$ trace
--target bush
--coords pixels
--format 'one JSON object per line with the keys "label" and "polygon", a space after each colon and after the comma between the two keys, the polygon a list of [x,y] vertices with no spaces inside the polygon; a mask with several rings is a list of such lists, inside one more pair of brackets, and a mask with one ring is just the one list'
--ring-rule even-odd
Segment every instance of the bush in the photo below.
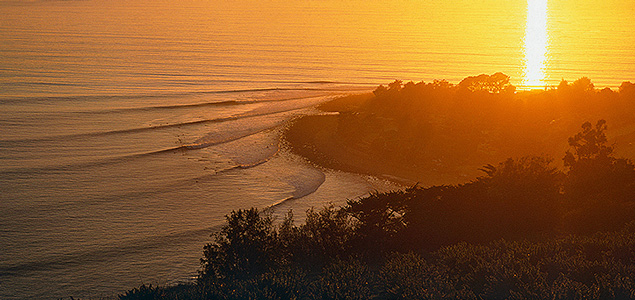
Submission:
{"label": "bush", "polygon": [[211,278],[219,278],[227,280],[250,278],[264,273],[276,267],[280,263],[277,251],[278,247],[277,233],[271,215],[260,213],[257,209],[233,211],[227,218],[227,225],[222,228],[220,232],[214,235],[214,243],[209,244],[204,247],[204,256],[202,260],[203,269],[200,273],[200,280],[205,281]]}

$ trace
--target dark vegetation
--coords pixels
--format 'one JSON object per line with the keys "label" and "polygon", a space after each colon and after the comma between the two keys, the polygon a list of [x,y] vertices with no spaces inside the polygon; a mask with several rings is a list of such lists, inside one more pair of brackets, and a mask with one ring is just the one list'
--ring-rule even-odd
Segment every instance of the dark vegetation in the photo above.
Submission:
{"label": "dark vegetation", "polygon": [[[416,185],[406,190],[372,194],[364,198],[350,200],[341,208],[329,207],[307,211],[305,224],[295,225],[291,212],[282,220],[274,220],[269,212],[252,209],[231,212],[222,230],[213,236],[213,242],[205,246],[199,278],[195,283],[164,287],[141,286],[120,295],[120,299],[451,299],[635,299],[635,165],[628,159],[618,158],[606,135],[607,123],[601,120],[594,123],[584,122],[578,133],[566,140],[569,149],[561,151],[562,164],[558,165],[547,155],[507,159],[496,165],[486,164],[480,169],[482,175],[467,183],[424,187]],[[440,81],[429,84],[402,84],[398,82],[377,89],[374,96],[347,98],[348,122],[358,122],[357,118],[379,118],[350,112],[360,110],[385,111],[385,116],[413,109],[406,99],[409,92],[422,88],[433,102],[463,93],[468,101],[483,98],[513,101],[516,96],[505,75],[469,77],[457,86]],[[629,93],[631,100],[635,99],[635,86],[624,83],[619,92],[595,91],[584,78],[571,85],[563,83],[558,89],[524,96],[540,101],[561,93],[571,93],[570,97],[589,97],[588,101],[619,101]],[[397,135],[429,123],[394,119]],[[502,120],[474,124],[476,117],[469,115],[461,126],[498,126]],[[506,104],[492,115],[502,118],[505,113],[528,104]],[[516,114],[522,127],[531,117]],[[382,98],[391,99],[394,105],[383,106]],[[399,137],[390,142],[402,143]]]}
{"label": "dark vegetation", "polygon": [[[455,85],[445,81],[422,82],[418,83],[396,81],[386,86],[379,86],[371,95],[351,97],[327,103],[321,106],[323,110],[339,114],[326,116],[310,116],[297,120],[288,131],[287,138],[293,151],[330,167],[379,175],[388,174],[432,185],[464,183],[477,177],[480,166],[514,157],[541,155],[560,157],[568,147],[567,139],[583,123],[590,120],[607,119],[612,124],[608,134],[611,140],[619,144],[620,156],[635,158],[635,84],[624,82],[618,90],[596,89],[588,78],[582,78],[572,83],[563,80],[559,86],[537,91],[515,91],[507,76],[501,73],[491,75],[481,75],[467,78]],[[562,161],[558,159],[555,163],[562,168]]]}

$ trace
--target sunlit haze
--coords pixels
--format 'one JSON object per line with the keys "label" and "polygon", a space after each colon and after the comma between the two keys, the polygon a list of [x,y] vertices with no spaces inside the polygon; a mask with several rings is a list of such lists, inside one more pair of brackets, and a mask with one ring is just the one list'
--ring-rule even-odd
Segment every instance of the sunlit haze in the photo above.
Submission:
{"label": "sunlit haze", "polygon": [[525,56],[524,61],[523,86],[529,88],[537,88],[545,85],[545,74],[548,46],[547,15],[548,17],[548,0],[527,0],[527,15],[526,28],[524,42],[524,52]]}

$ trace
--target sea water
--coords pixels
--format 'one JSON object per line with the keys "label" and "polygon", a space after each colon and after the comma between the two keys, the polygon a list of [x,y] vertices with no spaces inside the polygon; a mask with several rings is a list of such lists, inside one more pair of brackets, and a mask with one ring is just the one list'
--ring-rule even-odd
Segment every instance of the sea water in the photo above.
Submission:
{"label": "sea water", "polygon": [[[467,76],[501,71],[511,76],[514,84],[522,83],[526,2],[502,0],[464,1],[241,1],[0,1],[0,247],[0,299],[79,297],[110,297],[141,284],[167,284],[190,280],[197,275],[202,248],[234,208],[271,208],[279,219],[291,208],[300,219],[306,209],[345,202],[373,191],[399,188],[383,179],[321,168],[289,152],[281,136],[289,122],[302,115],[319,113],[312,107],[337,96],[365,92],[396,79],[421,80],[446,79],[455,83]],[[635,79],[634,5],[632,1],[558,1],[550,1],[550,40],[545,82],[555,85],[563,78],[570,80],[589,76],[598,86],[616,87],[623,81]]]}

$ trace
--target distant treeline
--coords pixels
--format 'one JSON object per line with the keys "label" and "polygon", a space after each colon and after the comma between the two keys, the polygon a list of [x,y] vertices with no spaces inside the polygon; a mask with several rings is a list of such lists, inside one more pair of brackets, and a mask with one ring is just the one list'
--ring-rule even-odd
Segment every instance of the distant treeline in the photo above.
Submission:
{"label": "distant treeline", "polygon": [[[386,86],[379,86],[372,94],[365,97],[355,96],[334,101],[320,106],[323,110],[340,113],[331,117],[333,125],[331,131],[322,133],[323,144],[315,147],[295,147],[298,153],[305,156],[336,156],[338,149],[353,149],[370,164],[365,170],[381,169],[383,173],[394,173],[421,182],[448,183],[449,180],[435,182],[430,175],[463,174],[472,179],[478,174],[474,171],[479,166],[513,157],[544,154],[556,157],[567,148],[566,138],[584,122],[591,120],[605,119],[611,121],[610,138],[621,145],[620,152],[626,157],[635,157],[635,118],[635,84],[624,82],[617,91],[606,88],[597,90],[588,78],[581,78],[570,84],[564,80],[556,87],[533,91],[518,91],[509,82],[509,77],[501,73],[491,75],[481,75],[467,78],[455,85],[445,81],[422,82],[418,83],[396,81]],[[302,127],[304,123],[311,122],[311,118],[299,119],[295,127]],[[352,157],[340,159],[341,164],[356,158]],[[322,126],[328,126],[326,117],[322,117]],[[459,178],[451,183],[466,182]]]}
{"label": "distant treeline", "polygon": [[[289,136],[291,149],[326,164],[337,165],[328,149],[302,142],[321,142],[351,149],[345,153],[363,153],[369,164],[389,164],[397,170],[408,167],[413,169],[468,164],[509,154],[497,164],[480,163],[480,176],[466,183],[429,186],[416,185],[404,190],[371,194],[365,198],[349,200],[346,205],[307,211],[304,224],[295,225],[291,211],[283,220],[274,220],[269,212],[256,209],[238,210],[231,213],[221,231],[213,235],[213,242],[205,246],[197,282],[165,287],[142,286],[120,295],[120,299],[635,299],[635,166],[632,161],[617,154],[614,145],[607,137],[607,122],[596,117],[599,113],[610,117],[612,127],[618,127],[612,141],[623,141],[632,138],[635,121],[635,85],[625,82],[618,91],[597,90],[586,77],[545,91],[516,92],[506,75],[498,73],[467,78],[457,85],[442,81],[415,84],[396,81],[386,87],[380,86],[372,95],[348,97],[322,105],[321,109],[340,113],[323,117],[330,123],[308,123],[310,131],[291,132]],[[302,140],[307,133],[320,138]],[[552,155],[530,155],[535,150]]]}

